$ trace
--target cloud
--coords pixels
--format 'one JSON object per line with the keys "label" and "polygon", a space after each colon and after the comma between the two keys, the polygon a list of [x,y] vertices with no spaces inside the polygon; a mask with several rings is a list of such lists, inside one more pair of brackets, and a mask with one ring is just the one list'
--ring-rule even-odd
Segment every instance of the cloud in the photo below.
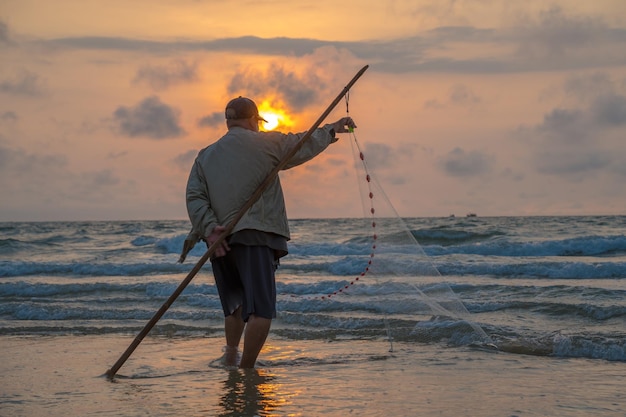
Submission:
{"label": "cloud", "polygon": [[19,96],[36,97],[44,95],[45,91],[41,80],[38,75],[26,70],[24,70],[13,79],[0,82],[0,93],[2,93]]}
{"label": "cloud", "polygon": [[373,169],[380,169],[387,168],[393,165],[395,159],[398,155],[394,152],[393,148],[386,144],[370,142],[366,144],[363,152],[365,156],[367,165]]}
{"label": "cloud", "polygon": [[626,125],[626,97],[613,94],[609,94],[600,97],[594,101],[590,109],[592,113],[595,124],[599,126],[614,127],[618,127]]}
{"label": "cloud", "polygon": [[565,94],[574,94],[581,103],[578,107],[556,108],[545,114],[542,122],[534,126],[520,129],[520,133],[526,142],[530,144],[530,155],[533,166],[538,173],[561,176],[572,181],[579,181],[593,173],[608,172],[621,173],[626,160],[626,144],[623,139],[626,135],[626,96],[612,86],[617,85],[609,78],[601,74],[594,74],[586,78],[582,77],[566,80],[564,87]]}
{"label": "cloud", "polygon": [[579,109],[565,109],[557,108],[544,115],[544,121],[535,127],[535,132],[543,138],[566,144],[584,141],[588,138],[590,126],[585,113]]}
{"label": "cloud", "polygon": [[584,106],[589,106],[593,122],[601,127],[618,127],[626,123],[626,80],[622,80],[621,83],[612,79],[605,73],[598,72],[593,74],[585,76],[576,76],[568,78],[564,84],[564,90],[567,95],[573,97]]}
{"label": "cloud", "polygon": [[18,119],[18,117],[16,113],[12,111],[6,111],[1,114],[0,115],[0,121],[7,122],[16,122]]}
{"label": "cloud", "polygon": [[0,141],[0,173],[4,174],[0,176],[4,181],[13,182],[17,176],[31,175],[31,179],[42,178],[50,178],[46,176],[54,171],[67,165],[67,159],[62,155],[28,153],[22,149],[5,146]]}
{"label": "cloud", "polygon": [[626,29],[612,27],[600,18],[569,14],[559,7],[551,7],[519,19],[515,27],[485,28],[470,26],[444,26],[409,36],[383,40],[336,41],[317,39],[277,37],[267,38],[247,36],[200,41],[150,41],[128,38],[96,37],[78,37],[57,39],[45,42],[54,47],[100,50],[105,49],[128,51],[139,51],[158,54],[177,51],[226,52],[237,54],[249,54],[279,57],[300,57],[312,54],[320,48],[329,47],[346,50],[359,59],[370,64],[376,71],[388,73],[412,73],[427,72],[450,73],[512,73],[590,68],[626,64],[626,55],[621,52],[626,41]]}
{"label": "cloud", "polygon": [[579,109],[563,109],[557,108],[546,114],[541,123],[529,129],[523,129],[523,135],[529,136],[531,145],[530,149],[532,165],[537,172],[543,174],[560,176],[579,181],[581,174],[603,168],[609,163],[605,156],[599,153],[597,148],[592,146],[590,142],[590,132],[592,128],[590,123],[589,112]]}
{"label": "cloud", "polygon": [[66,193],[58,191],[69,178],[65,173],[68,165],[68,161],[65,155],[46,153],[33,153],[16,146],[11,146],[0,134],[0,192],[4,197],[0,209],[0,217],[10,221],[14,219],[28,219],[29,216],[38,212],[48,213],[51,201],[60,199],[64,200]]}
{"label": "cloud", "polygon": [[[615,128],[619,129],[626,125],[626,94],[622,93],[615,87],[616,83],[604,77],[593,75],[586,80],[578,79],[577,86],[585,86],[578,89],[582,103],[581,107],[566,109],[555,109],[546,115],[542,124],[536,127],[540,131],[553,133],[561,136],[576,137],[589,136],[593,133],[600,132]],[[572,91],[572,83],[569,79],[565,84],[566,91]]]}
{"label": "cloud", "polygon": [[224,113],[220,112],[215,112],[198,120],[197,125],[199,127],[218,127],[224,125],[225,117]]}
{"label": "cloud", "polygon": [[625,156],[622,161],[622,163],[616,164],[611,167],[611,172],[616,174],[616,175],[625,177],[625,178],[620,180],[620,185],[623,185],[623,181],[626,180],[626,158]]}
{"label": "cloud", "polygon": [[459,105],[471,105],[480,103],[481,99],[468,87],[462,84],[455,84],[451,89],[449,95],[450,102]]}
{"label": "cloud", "polygon": [[87,180],[94,186],[99,188],[104,187],[108,187],[114,185],[120,184],[120,179],[112,173],[110,169],[102,169],[104,170],[94,172],[90,172],[87,176]]}
{"label": "cloud", "polygon": [[324,89],[324,82],[311,70],[301,74],[286,69],[273,62],[265,72],[252,68],[240,71],[233,76],[227,90],[233,95],[242,94],[258,99],[266,96],[277,97],[283,101],[294,111],[301,111],[307,106],[316,102],[320,90]]}
{"label": "cloud", "polygon": [[531,17],[520,25],[518,34],[521,41],[518,51],[522,56],[529,57],[556,59],[562,58],[568,51],[575,50],[593,43],[599,39],[608,35],[608,29],[600,19],[587,16],[568,16],[560,6],[553,6],[546,10],[540,11],[536,17]]}
{"label": "cloud", "polygon": [[588,102],[595,99],[599,96],[609,94],[619,89],[615,82],[610,78],[608,74],[600,72],[593,73],[595,74],[581,76],[572,76],[567,79],[564,84],[564,90],[566,95],[570,96],[583,103]]}
{"label": "cloud", "polygon": [[482,99],[473,92],[470,88],[463,84],[456,84],[450,88],[447,99],[443,102],[437,99],[429,99],[424,102],[423,107],[429,109],[441,109],[446,108],[450,105],[459,106],[472,106],[481,103]]}
{"label": "cloud", "polygon": [[128,151],[112,151],[107,154],[107,159],[115,160],[126,156],[129,154]]}
{"label": "cloud", "polygon": [[198,81],[197,67],[197,63],[190,64],[183,60],[172,61],[169,66],[154,66],[146,65],[139,68],[133,81],[135,83],[145,83],[155,90],[164,90],[176,84],[187,83]]}
{"label": "cloud", "polygon": [[[99,210],[107,206],[114,211],[116,205],[125,203],[118,201],[125,199],[120,197],[134,192],[136,197],[137,191],[127,183],[111,169],[106,168],[93,171],[85,171],[81,172],[77,175],[68,171],[63,173],[65,180],[57,185],[55,183],[55,195],[50,198],[50,205],[53,207],[62,207],[69,202],[73,206],[84,206],[92,209],[97,206]],[[61,200],[58,194],[64,195]]]}
{"label": "cloud", "polygon": [[477,176],[491,172],[494,162],[494,158],[480,151],[467,151],[458,147],[451,151],[441,159],[439,163],[441,168],[449,175],[457,177],[470,177]]}
{"label": "cloud", "polygon": [[396,146],[391,146],[385,143],[369,142],[364,145],[363,151],[364,157],[368,167],[377,170],[389,169],[394,170],[397,168],[400,161],[408,161],[412,160],[416,146],[415,144],[400,144]]}
{"label": "cloud", "polygon": [[207,41],[152,41],[128,38],[114,37],[85,36],[77,37],[60,38],[44,42],[52,46],[76,49],[143,51],[154,53],[189,51],[233,52],[253,54],[302,56],[310,53],[320,47],[335,43],[327,41],[309,39],[280,37],[267,39],[253,36],[245,36],[233,38],[224,38]]}
{"label": "cloud", "polygon": [[[144,40],[118,37],[84,36],[82,37],[75,37],[61,38],[40,42],[45,46],[47,45],[54,48],[82,49],[89,50],[113,50],[137,52],[138,51],[145,51],[155,53],[160,53],[173,51],[178,47],[186,46],[179,42],[170,42],[148,41]],[[187,44],[187,49],[192,45]]]}
{"label": "cloud", "polygon": [[178,137],[182,136],[186,133],[179,123],[179,111],[161,102],[157,96],[152,96],[145,99],[133,107],[129,107],[121,106],[116,109],[113,115],[118,131],[124,135],[131,137],[146,137],[154,139],[164,139]]}
{"label": "cloud", "polygon": [[[263,111],[264,104],[277,110],[283,110],[287,114],[302,112],[309,106],[319,104],[320,98],[328,96],[329,91],[340,87],[338,74],[344,74],[346,62],[354,59],[348,52],[331,47],[323,47],[297,61],[293,68],[289,67],[289,60],[285,63],[271,62],[263,66],[258,65],[243,67],[234,73],[227,85],[227,93],[232,98],[241,95],[254,99]],[[217,111],[209,114],[197,121],[197,126],[202,127],[222,127],[224,123],[224,112]],[[290,125],[287,123],[281,126]]]}
{"label": "cloud", "polygon": [[179,155],[173,159],[173,163],[181,170],[185,172],[189,172],[198,154],[198,150],[191,150]]}
{"label": "cloud", "polygon": [[543,174],[556,175],[568,177],[574,181],[578,181],[582,179],[581,175],[607,168],[611,163],[611,155],[600,150],[591,150],[587,149],[582,153],[579,148],[574,147],[570,148],[548,149],[535,155],[535,166],[538,172]]}
{"label": "cloud", "polygon": [[2,21],[0,21],[0,45],[4,44],[5,45],[12,45],[13,43],[10,38],[9,31],[8,27],[6,23]]}
{"label": "cloud", "polygon": [[[69,214],[65,211],[70,205],[78,205],[92,208],[96,206],[102,207],[102,203],[110,203],[116,197],[112,194],[114,190],[121,190],[122,181],[114,171],[108,168],[91,171],[76,172],[72,169],[68,155],[45,152],[31,152],[21,147],[11,146],[0,134],[0,189],[3,194],[12,196],[0,208],[0,217],[8,216],[22,218],[31,214],[37,214],[36,207],[45,207],[44,212],[49,213],[57,210],[62,219]],[[91,214],[82,213],[83,219]]]}

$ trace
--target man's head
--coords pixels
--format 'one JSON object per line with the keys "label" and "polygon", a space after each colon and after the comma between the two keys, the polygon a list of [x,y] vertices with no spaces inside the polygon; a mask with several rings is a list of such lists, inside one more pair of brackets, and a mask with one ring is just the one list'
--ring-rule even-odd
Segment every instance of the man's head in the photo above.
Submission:
{"label": "man's head", "polygon": [[236,125],[244,127],[244,125],[250,122],[258,128],[258,122],[261,121],[268,122],[260,116],[256,104],[251,99],[240,96],[228,102],[225,111],[225,116],[228,126]]}

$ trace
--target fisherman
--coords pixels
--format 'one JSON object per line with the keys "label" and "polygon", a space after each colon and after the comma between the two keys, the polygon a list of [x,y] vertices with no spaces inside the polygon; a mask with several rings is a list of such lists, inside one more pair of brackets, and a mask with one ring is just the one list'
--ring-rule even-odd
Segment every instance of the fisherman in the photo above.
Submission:
{"label": "fisherman", "polygon": [[[223,362],[227,367],[253,368],[269,333],[271,322],[276,316],[276,297],[275,274],[280,258],[288,253],[287,242],[290,238],[287,215],[280,181],[277,175],[217,248],[210,259],[225,318],[225,344]],[[259,132],[259,123],[264,120],[259,114],[257,106],[251,99],[240,96],[230,101],[224,110],[228,132],[217,141],[200,151],[192,167],[186,189],[186,200],[188,213],[193,228],[186,240],[180,263],[198,240],[204,240],[209,247],[220,238],[230,223],[265,179],[299,142],[306,132],[299,133]],[[316,129],[294,156],[289,159],[283,170],[308,162],[337,140],[335,134],[348,132],[357,126],[350,117],[345,117]],[[243,334],[244,340],[243,353],[239,361],[239,345]]]}

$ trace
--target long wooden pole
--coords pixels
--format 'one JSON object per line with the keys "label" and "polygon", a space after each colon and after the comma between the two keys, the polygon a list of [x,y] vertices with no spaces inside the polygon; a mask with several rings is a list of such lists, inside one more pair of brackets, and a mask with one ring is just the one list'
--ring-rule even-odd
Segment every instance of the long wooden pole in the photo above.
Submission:
{"label": "long wooden pole", "polygon": [[245,214],[260,197],[278,174],[288,163],[291,159],[302,147],[314,132],[367,69],[370,66],[366,65],[358,72],[333,101],[324,112],[310,128],[296,145],[278,164],[258,187],[254,193],[239,211],[236,216],[226,227],[224,232],[208,249],[177,288],[146,325],[116,362],[105,374],[109,378],[113,378],[121,367],[131,355],[145,337],[187,286],[223,241],[232,231],[236,225]]}

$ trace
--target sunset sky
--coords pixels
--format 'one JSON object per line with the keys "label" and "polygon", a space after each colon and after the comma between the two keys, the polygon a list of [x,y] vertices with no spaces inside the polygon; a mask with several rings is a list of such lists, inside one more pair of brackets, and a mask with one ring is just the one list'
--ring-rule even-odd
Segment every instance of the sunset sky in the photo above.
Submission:
{"label": "sunset sky", "polygon": [[[623,0],[527,0],[357,0],[258,0],[254,1],[180,0],[0,0],[0,221],[186,219],[185,187],[189,170],[197,152],[224,134],[223,108],[228,100],[242,94],[284,113],[289,124],[277,129],[305,132],[362,66],[371,66],[350,92],[349,109],[358,126],[356,133],[372,172],[401,216],[462,216],[471,211],[482,216],[626,214],[626,8]],[[316,160],[281,174],[290,218],[362,216],[349,138],[345,135]],[[347,113],[343,101],[326,121],[332,122]]]}

